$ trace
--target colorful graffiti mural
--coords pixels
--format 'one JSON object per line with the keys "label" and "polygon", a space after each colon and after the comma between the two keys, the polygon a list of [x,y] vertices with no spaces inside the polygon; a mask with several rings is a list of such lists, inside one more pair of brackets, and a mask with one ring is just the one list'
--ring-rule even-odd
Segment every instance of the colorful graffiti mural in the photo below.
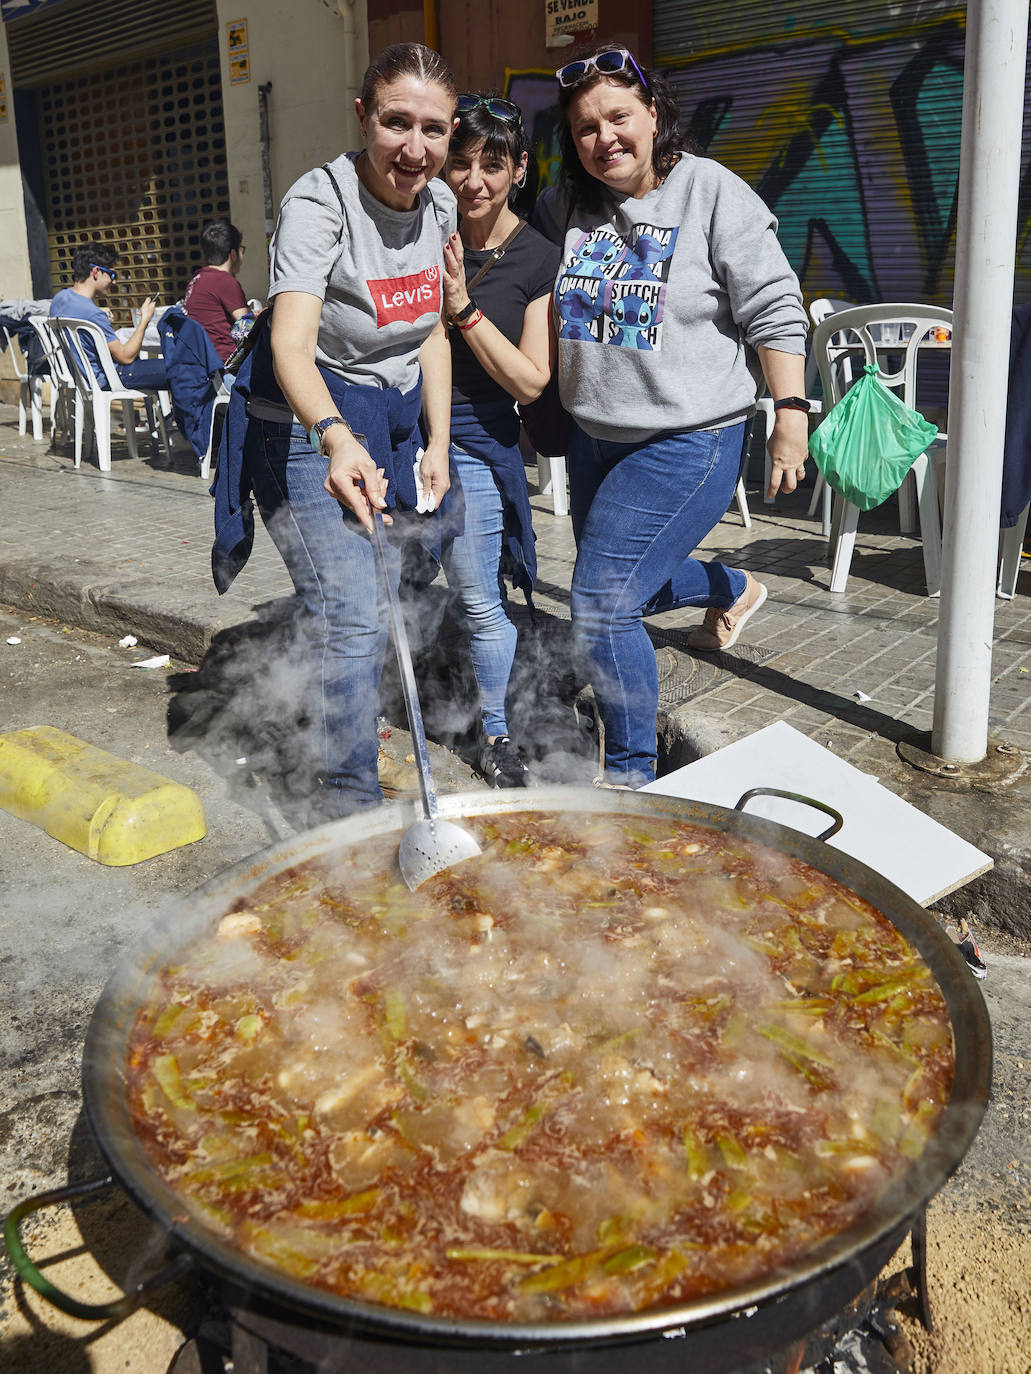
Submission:
{"label": "colorful graffiti mural", "polygon": [[[809,299],[825,295],[857,301],[914,299],[951,305],[963,79],[963,12],[950,5],[905,6],[907,22],[896,31],[849,35],[844,11],[833,33],[825,27],[807,33],[778,19],[777,37],[726,46],[662,63],[679,96],[684,127],[707,151],[752,184],[778,217],[780,239]],[[534,142],[539,186],[550,184],[557,174],[555,81],[549,72],[509,71],[506,91],[525,111]],[[1031,300],[1031,86],[1025,114],[1017,251],[1016,300]]]}

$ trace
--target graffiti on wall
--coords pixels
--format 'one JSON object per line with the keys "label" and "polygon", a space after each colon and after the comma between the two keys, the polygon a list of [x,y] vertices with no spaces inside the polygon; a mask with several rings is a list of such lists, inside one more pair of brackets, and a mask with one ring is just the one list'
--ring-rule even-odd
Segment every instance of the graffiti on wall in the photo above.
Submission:
{"label": "graffiti on wall", "polygon": [[[822,31],[809,38],[796,30],[779,45],[717,51],[664,68],[679,94],[683,127],[711,154],[755,188],[778,217],[780,239],[808,297],[829,296],[857,301],[914,299],[951,305],[962,102],[963,34],[960,14],[943,15],[941,7],[933,22],[914,27],[911,14],[904,33],[884,33],[855,39]],[[524,109],[533,140],[539,186],[551,184],[558,176],[555,84],[550,72],[509,71],[506,91]],[[1016,294],[1019,301],[1031,299],[1031,146],[1026,146],[1021,166]],[[1024,126],[1031,129],[1031,87]]]}

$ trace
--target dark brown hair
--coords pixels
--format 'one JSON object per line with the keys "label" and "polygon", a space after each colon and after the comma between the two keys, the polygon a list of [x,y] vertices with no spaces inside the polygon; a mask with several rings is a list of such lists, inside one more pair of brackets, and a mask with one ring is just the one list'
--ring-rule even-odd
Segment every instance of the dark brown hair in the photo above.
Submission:
{"label": "dark brown hair", "polygon": [[112,244],[93,241],[77,245],[73,252],[71,265],[73,282],[85,281],[89,277],[93,264],[114,270],[118,255]]}
{"label": "dark brown hair", "polygon": [[[700,155],[703,149],[681,131],[679,108],[673,87],[656,70],[640,68],[646,87],[633,67],[614,73],[601,74],[594,72],[574,85],[559,88],[559,103],[563,116],[559,127],[558,138],[564,174],[571,184],[575,199],[589,209],[598,209],[604,188],[581,164],[569,121],[569,105],[577,94],[602,82],[627,88],[647,107],[655,104],[657,125],[652,151],[652,166],[657,178],[665,178],[677,162],[681,150]],[[610,43],[598,46],[589,56],[597,56],[621,45]]]}
{"label": "dark brown hair", "polygon": [[375,107],[379,88],[407,76],[428,84],[438,84],[448,93],[453,105],[457,103],[457,88],[453,75],[442,57],[435,51],[421,44],[408,42],[389,45],[374,58],[367,69],[363,79],[360,98],[367,112]]}
{"label": "dark brown hair", "polygon": [[[485,105],[481,104],[471,111],[461,116],[451,138],[450,152],[459,153],[471,146],[482,142],[485,155],[503,158],[510,157],[517,171],[524,154],[529,150],[522,119],[514,123],[492,115]],[[497,96],[497,92],[477,92],[470,93],[486,98]]]}

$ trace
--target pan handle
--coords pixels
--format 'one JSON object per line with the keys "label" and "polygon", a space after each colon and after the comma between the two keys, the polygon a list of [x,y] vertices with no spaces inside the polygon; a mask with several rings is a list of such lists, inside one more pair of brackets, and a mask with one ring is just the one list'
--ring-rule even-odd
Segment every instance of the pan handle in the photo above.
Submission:
{"label": "pan handle", "polygon": [[844,824],[844,819],[840,813],[825,803],[794,792],[768,787],[756,787],[743,794],[732,809],[742,812],[750,800],[758,796],[773,796],[796,801],[821,811],[832,818],[833,824],[814,838],[827,840],[841,830]]}
{"label": "pan handle", "polygon": [[19,1229],[21,1222],[34,1212],[76,1198],[100,1193],[116,1186],[111,1175],[35,1195],[18,1204],[5,1219],[3,1235],[7,1251],[18,1276],[52,1305],[68,1315],[85,1320],[121,1320],[138,1308],[151,1291],[183,1275],[193,1267],[193,1258],[183,1253],[156,1273],[135,1286],[116,1300],[107,1303],[89,1304],[81,1302],[59,1289],[47,1279],[29,1257],[22,1242]]}

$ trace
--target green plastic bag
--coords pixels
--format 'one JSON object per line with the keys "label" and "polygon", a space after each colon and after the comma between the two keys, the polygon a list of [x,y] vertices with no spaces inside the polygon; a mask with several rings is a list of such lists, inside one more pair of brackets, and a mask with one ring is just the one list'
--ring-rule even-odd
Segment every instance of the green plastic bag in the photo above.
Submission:
{"label": "green plastic bag", "polygon": [[917,457],[927,449],[938,434],[937,427],[903,403],[880,379],[877,364],[867,364],[862,376],[830,411],[809,440],[809,451],[830,487],[864,512],[874,508],[898,490]]}

